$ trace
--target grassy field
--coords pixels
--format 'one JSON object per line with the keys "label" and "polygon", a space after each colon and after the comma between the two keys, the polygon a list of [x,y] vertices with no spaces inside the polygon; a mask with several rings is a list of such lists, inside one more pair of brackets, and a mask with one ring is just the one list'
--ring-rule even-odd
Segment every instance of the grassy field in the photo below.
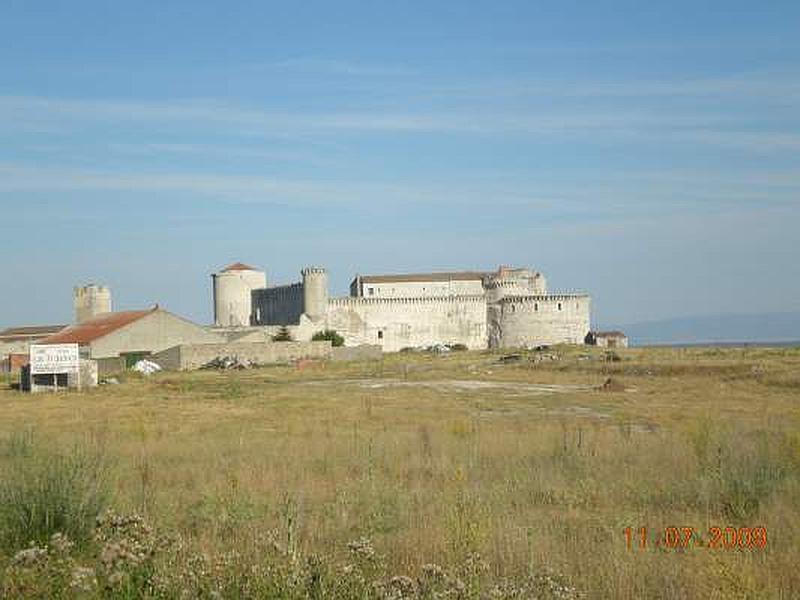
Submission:
{"label": "grassy field", "polygon": [[[0,457],[6,497],[50,494],[53,485],[20,481],[58,478],[47,465],[80,463],[91,490],[107,489],[96,504],[133,517],[87,533],[74,529],[75,548],[65,549],[46,538],[55,528],[29,531],[6,513],[3,524],[18,535],[5,535],[0,554],[6,595],[54,594],[135,597],[145,595],[325,597],[414,597],[759,598],[797,598],[800,588],[800,349],[633,349],[617,351],[620,361],[609,362],[598,349],[554,348],[558,360],[535,361],[535,351],[503,364],[498,353],[388,354],[382,362],[276,367],[234,372],[163,373],[149,378],[126,376],[121,383],[82,392],[29,396],[7,389],[0,390],[0,437],[5,445]],[[144,559],[115,579],[107,554],[108,539],[121,531],[149,548]],[[766,547],[709,548],[711,527],[767,528]],[[674,549],[655,544],[667,527],[693,527],[692,544]],[[28,536],[49,552],[49,560],[18,555]],[[639,548],[640,527],[647,527],[648,547]],[[74,582],[79,564],[90,583]],[[630,549],[624,531],[629,526],[635,534]],[[160,534],[173,541],[161,552]],[[59,582],[45,589],[43,577]]]}

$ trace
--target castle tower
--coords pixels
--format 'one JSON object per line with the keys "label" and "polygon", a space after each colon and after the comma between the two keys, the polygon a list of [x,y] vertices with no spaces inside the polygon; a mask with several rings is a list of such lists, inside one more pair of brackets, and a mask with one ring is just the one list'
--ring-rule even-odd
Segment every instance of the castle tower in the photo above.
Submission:
{"label": "castle tower", "polygon": [[488,302],[496,302],[506,296],[545,295],[547,292],[546,278],[540,273],[526,268],[514,268],[506,266],[500,266],[497,272],[488,278],[484,283]]}
{"label": "castle tower", "polygon": [[76,323],[82,323],[99,315],[105,313],[112,312],[111,293],[110,288],[101,285],[91,284],[83,286],[75,287],[73,291],[73,300]]}
{"label": "castle tower", "polygon": [[258,289],[266,288],[266,274],[262,271],[241,263],[234,263],[212,275],[214,311],[214,325],[223,327],[249,326],[251,322],[252,304],[252,291]]}
{"label": "castle tower", "polygon": [[327,274],[325,269],[320,267],[307,267],[302,270],[303,284],[303,290],[304,312],[311,320],[320,320],[326,316],[328,305],[328,291]]}

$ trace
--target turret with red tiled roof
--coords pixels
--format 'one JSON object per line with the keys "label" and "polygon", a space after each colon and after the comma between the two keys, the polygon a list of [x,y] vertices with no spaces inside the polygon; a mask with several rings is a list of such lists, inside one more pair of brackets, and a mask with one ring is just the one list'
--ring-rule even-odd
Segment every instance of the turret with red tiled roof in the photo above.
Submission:
{"label": "turret with red tiled roof", "polygon": [[241,271],[258,271],[258,269],[248,265],[240,262],[236,262],[222,269],[222,272]]}

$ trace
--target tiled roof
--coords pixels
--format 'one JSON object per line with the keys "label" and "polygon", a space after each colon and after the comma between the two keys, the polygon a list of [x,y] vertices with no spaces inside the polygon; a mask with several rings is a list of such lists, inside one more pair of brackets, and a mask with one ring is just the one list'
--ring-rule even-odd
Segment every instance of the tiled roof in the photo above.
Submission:
{"label": "tiled roof", "polygon": [[437,282],[448,281],[479,280],[492,274],[488,272],[464,271],[457,272],[440,272],[434,273],[400,274],[368,275],[359,277],[363,283],[382,283],[405,282]]}
{"label": "tiled roof", "polygon": [[50,344],[69,343],[88,344],[146,316],[158,309],[157,307],[149,310],[115,312],[103,314],[79,324],[70,326],[63,330],[40,341],[41,344]]}
{"label": "tiled roof", "polygon": [[597,337],[626,337],[622,331],[615,330],[610,331],[597,331],[593,334]]}
{"label": "tiled roof", "polygon": [[257,271],[258,269],[240,262],[236,262],[222,269],[222,272],[239,271],[249,270],[250,271]]}
{"label": "tiled roof", "polygon": [[0,331],[0,340],[14,340],[51,335],[60,331],[66,327],[66,325],[46,325],[42,326],[33,326],[13,327]]}

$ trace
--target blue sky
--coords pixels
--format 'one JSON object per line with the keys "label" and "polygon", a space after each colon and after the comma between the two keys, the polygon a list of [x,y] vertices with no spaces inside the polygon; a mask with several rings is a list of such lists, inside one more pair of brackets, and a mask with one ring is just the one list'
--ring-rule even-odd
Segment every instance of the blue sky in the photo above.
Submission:
{"label": "blue sky", "polygon": [[211,319],[209,273],[237,259],[264,267],[270,283],[292,282],[307,263],[328,266],[333,293],[344,293],[353,274],[528,265],[545,272],[552,289],[591,291],[598,325],[691,315],[800,310],[800,2],[540,3],[528,2],[43,2],[6,0],[0,15],[0,197],[3,257],[0,325],[69,321],[72,285],[92,280],[112,285],[116,308],[137,308],[155,303],[204,323]]}

